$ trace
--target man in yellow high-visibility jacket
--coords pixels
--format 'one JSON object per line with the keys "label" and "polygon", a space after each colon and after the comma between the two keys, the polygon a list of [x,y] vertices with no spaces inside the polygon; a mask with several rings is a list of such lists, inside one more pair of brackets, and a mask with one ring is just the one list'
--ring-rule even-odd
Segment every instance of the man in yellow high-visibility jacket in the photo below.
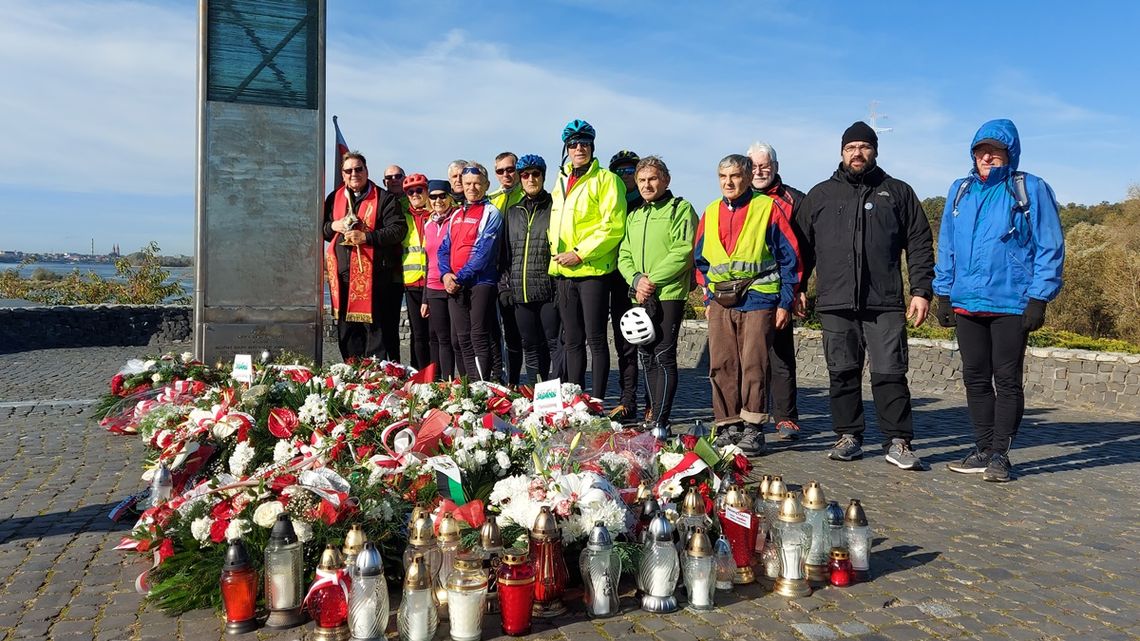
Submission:
{"label": "man in yellow high-visibility jacket", "polygon": [[774,207],[771,197],[752,191],[753,166],[749,156],[734,154],[722,159],[717,169],[723,198],[709,204],[698,227],[694,255],[694,262],[706,291],[708,327],[710,380],[712,385],[714,418],[718,427],[718,440],[735,442],[747,455],[756,455],[764,451],[762,427],[766,420],[766,379],[769,347],[774,329],[781,329],[790,324],[794,290],[798,279],[798,264],[790,221],[782,209]]}

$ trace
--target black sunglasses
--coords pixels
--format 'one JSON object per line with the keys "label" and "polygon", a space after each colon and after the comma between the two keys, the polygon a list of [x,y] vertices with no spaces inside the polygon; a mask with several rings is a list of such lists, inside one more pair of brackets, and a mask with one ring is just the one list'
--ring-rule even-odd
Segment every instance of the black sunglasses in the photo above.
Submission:
{"label": "black sunglasses", "polygon": [[421,194],[425,192],[425,188],[421,187],[416,187],[410,189],[406,191],[407,194],[412,195],[416,195]]}
{"label": "black sunglasses", "polygon": [[516,168],[512,167],[504,167],[502,168],[496,168],[494,172],[498,175],[504,175],[516,172]]}
{"label": "black sunglasses", "polygon": [[404,174],[395,174],[391,175],[385,175],[384,178],[385,181],[397,180],[401,180],[405,177]]}
{"label": "black sunglasses", "polygon": [[430,200],[441,200],[447,198],[450,194],[442,193],[435,193],[427,195]]}
{"label": "black sunglasses", "polygon": [[342,172],[347,174],[362,173],[366,171],[366,167],[350,167],[348,168],[343,168]]}

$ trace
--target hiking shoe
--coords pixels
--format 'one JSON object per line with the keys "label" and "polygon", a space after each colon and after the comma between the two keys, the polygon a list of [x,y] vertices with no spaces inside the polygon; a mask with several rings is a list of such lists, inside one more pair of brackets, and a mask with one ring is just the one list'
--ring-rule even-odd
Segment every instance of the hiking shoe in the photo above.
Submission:
{"label": "hiking shoe", "polygon": [[765,448],[765,439],[760,426],[751,424],[745,424],[742,437],[736,444],[747,456],[752,456],[762,454]]}
{"label": "hiking shoe", "polygon": [[954,462],[947,464],[947,468],[951,471],[964,474],[979,474],[985,472],[990,460],[990,456],[980,450],[976,449],[959,462]]}
{"label": "hiking shoe", "polygon": [[788,441],[797,440],[799,437],[800,426],[795,422],[791,420],[786,420],[777,422],[776,429],[777,437],[781,440]]}
{"label": "hiking shoe", "polygon": [[620,404],[608,413],[608,418],[612,421],[617,422],[623,425],[627,425],[632,423],[637,422],[636,409],[623,404]]}
{"label": "hiking shoe", "polygon": [[983,473],[983,480],[989,482],[1007,482],[1012,479],[1011,472],[1011,464],[1006,454],[995,452],[990,457],[989,462]]}
{"label": "hiking shoe", "polygon": [[863,457],[863,452],[861,448],[861,439],[854,436],[845,434],[841,436],[828,453],[828,458],[841,461],[850,461]]}
{"label": "hiking shoe", "polygon": [[728,445],[736,445],[741,439],[743,435],[743,426],[739,424],[733,424],[731,425],[723,425],[717,427],[717,435],[713,443],[717,447],[724,447]]}
{"label": "hiking shoe", "polygon": [[900,469],[909,470],[921,469],[923,465],[921,460],[914,452],[905,440],[896,438],[891,440],[891,444],[886,454],[886,460],[900,468]]}

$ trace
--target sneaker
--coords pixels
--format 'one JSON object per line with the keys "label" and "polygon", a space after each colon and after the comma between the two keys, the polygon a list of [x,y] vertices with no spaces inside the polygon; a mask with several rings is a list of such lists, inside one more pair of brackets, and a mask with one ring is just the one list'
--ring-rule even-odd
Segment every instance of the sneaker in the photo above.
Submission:
{"label": "sneaker", "polygon": [[833,460],[848,461],[854,460],[862,457],[863,453],[861,446],[861,439],[855,436],[845,434],[836,442],[828,453],[828,458]]}
{"label": "sneaker", "polygon": [[760,426],[746,423],[743,432],[742,436],[737,444],[746,455],[751,456],[758,455],[764,452],[765,446],[765,439]]}
{"label": "sneaker", "polygon": [[730,445],[735,445],[741,439],[742,435],[740,431],[741,426],[738,423],[733,425],[724,425],[716,427],[717,435],[713,442],[714,446],[721,448]]}
{"label": "sneaker", "polygon": [[623,404],[620,404],[608,413],[608,418],[612,421],[617,422],[623,425],[630,424],[637,421],[636,414],[636,409]]}
{"label": "sneaker", "polygon": [[990,456],[981,450],[975,449],[961,461],[947,464],[947,468],[951,471],[964,474],[979,474],[985,472],[990,460]]}
{"label": "sneaker", "polygon": [[1011,464],[1006,454],[1000,453],[993,453],[990,457],[989,462],[983,473],[983,480],[989,482],[1007,482],[1012,479],[1011,472]]}
{"label": "sneaker", "polygon": [[785,420],[777,422],[776,429],[777,437],[781,440],[790,441],[798,439],[800,427],[797,423],[791,420]]}
{"label": "sneaker", "polygon": [[895,465],[901,469],[908,470],[921,469],[923,465],[921,460],[914,452],[905,440],[896,438],[891,440],[891,444],[886,454],[886,460]]}

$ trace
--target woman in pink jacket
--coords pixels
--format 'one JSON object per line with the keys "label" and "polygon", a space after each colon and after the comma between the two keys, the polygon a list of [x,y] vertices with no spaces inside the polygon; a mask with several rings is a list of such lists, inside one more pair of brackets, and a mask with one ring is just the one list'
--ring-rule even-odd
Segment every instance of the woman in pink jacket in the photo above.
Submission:
{"label": "woman in pink jacket", "polygon": [[452,197],[450,184],[444,180],[429,180],[428,185],[429,205],[432,213],[424,226],[424,245],[427,258],[427,275],[421,313],[429,319],[429,346],[431,362],[437,365],[437,378],[445,380],[450,379],[455,375],[465,376],[463,360],[455,358],[455,350],[453,346],[457,344],[457,338],[453,333],[448,307],[448,296],[441,279],[437,257],[439,247],[447,232],[449,220],[456,208]]}

